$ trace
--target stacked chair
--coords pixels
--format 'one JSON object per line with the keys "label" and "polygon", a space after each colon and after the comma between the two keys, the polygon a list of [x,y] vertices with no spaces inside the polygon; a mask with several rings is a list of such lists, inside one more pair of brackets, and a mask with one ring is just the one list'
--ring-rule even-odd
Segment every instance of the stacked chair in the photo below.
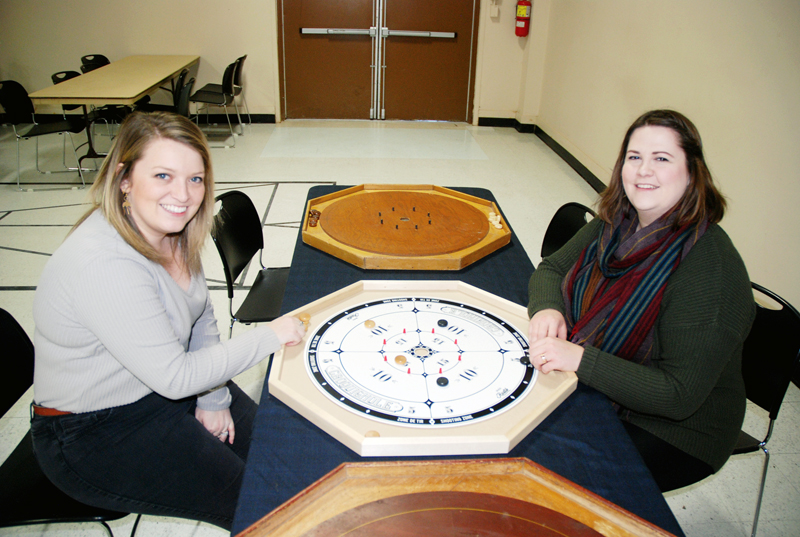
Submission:
{"label": "stacked chair", "polygon": [[[24,87],[16,81],[10,80],[0,81],[0,105],[5,110],[6,122],[12,125],[17,144],[17,188],[22,190],[20,182],[20,140],[36,138],[36,155],[37,169],[39,169],[38,158],[38,137],[51,134],[69,135],[76,161],[79,161],[76,145],[71,135],[80,133],[86,128],[86,122],[84,116],[66,116],[61,120],[45,123],[37,123],[34,114],[34,106]],[[76,169],[81,179],[82,187],[86,186],[80,163]],[[24,125],[32,125],[25,128]]]}
{"label": "stacked chair", "polygon": [[[204,108],[206,112],[206,123],[209,123],[209,116],[208,111],[210,106],[223,107],[229,128],[232,145],[223,147],[235,147],[236,138],[236,134],[233,129],[228,111],[228,106],[232,104],[234,100],[234,95],[233,82],[235,73],[236,63],[234,62],[227,66],[224,73],[221,85],[212,84],[208,84],[192,95],[189,100],[197,105],[197,112],[193,119],[199,122],[200,111]],[[216,86],[220,87],[219,91]]]}

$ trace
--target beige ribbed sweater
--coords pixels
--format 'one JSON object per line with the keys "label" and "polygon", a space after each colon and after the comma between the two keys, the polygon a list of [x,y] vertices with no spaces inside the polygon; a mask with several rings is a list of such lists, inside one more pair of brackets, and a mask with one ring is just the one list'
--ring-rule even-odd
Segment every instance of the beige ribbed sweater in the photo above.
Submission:
{"label": "beige ribbed sweater", "polygon": [[[153,392],[173,400],[193,396],[213,389],[267,357],[281,347],[276,335],[268,326],[261,326],[221,343],[204,275],[193,276],[188,291],[183,290],[161,265],[149,261],[127,244],[97,210],[71,233],[46,264],[34,297],[35,348],[34,400],[39,405],[77,413],[98,410],[132,403]],[[199,397],[197,405],[207,410],[225,409],[230,403],[227,387]]]}

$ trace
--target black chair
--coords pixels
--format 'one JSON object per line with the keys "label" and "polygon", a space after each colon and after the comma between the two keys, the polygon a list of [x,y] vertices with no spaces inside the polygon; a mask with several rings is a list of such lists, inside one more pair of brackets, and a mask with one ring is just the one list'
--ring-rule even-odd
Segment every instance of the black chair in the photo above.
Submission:
{"label": "black chair", "polygon": [[551,220],[544,237],[541,252],[541,257],[543,258],[548,256],[555,252],[570,240],[592,217],[596,216],[593,210],[581,204],[574,202],[570,202],[559,208]]}
{"label": "black chair", "polygon": [[[74,71],[59,71],[50,76],[54,85],[78,77],[81,73]],[[67,119],[66,112],[75,110],[81,108],[85,117],[90,125],[98,119],[88,115],[86,105],[72,105],[62,104],[62,111],[65,119]],[[62,163],[65,169],[57,172],[77,171],[78,168],[69,167],[66,162],[66,138],[62,137],[63,141],[62,148]],[[41,173],[47,173],[40,169],[38,161],[38,143],[37,146],[37,170]],[[96,171],[96,169],[85,168],[81,171]],[[78,148],[89,143],[87,141],[79,145]],[[109,129],[107,120],[102,119],[106,124]],[[110,137],[110,129],[108,133]]]}
{"label": "black chair", "polygon": [[751,536],[756,536],[758,522],[769,462],[769,454],[767,444],[772,434],[775,421],[792,378],[800,364],[800,313],[790,304],[778,295],[756,283],[752,283],[753,288],[782,307],[778,310],[765,307],[757,303],[757,314],[750,332],[744,344],[742,369],[745,385],[747,399],[769,412],[769,425],[762,441],[741,430],[733,455],[762,451],[765,456]]}
{"label": "black chair", "polygon": [[176,113],[185,117],[189,118],[189,99],[195,82],[195,78],[191,78],[188,82],[183,85],[179,92],[176,107]]}
{"label": "black chair", "polygon": [[81,69],[82,73],[86,73],[101,67],[109,64],[110,60],[103,55],[97,54],[87,55],[81,58]]}
{"label": "black chair", "polygon": [[[128,514],[89,506],[74,500],[52,484],[42,472],[34,455],[30,430],[0,467],[0,527],[11,527],[29,525],[59,523],[92,522],[102,524],[110,537],[114,534],[106,522],[124,518]],[[34,363],[34,348],[25,331],[7,311],[0,309],[0,329],[4,350],[3,388],[0,392],[0,415],[4,415],[30,387],[33,381]],[[140,514],[135,521],[131,535],[133,537],[140,519]]]}
{"label": "black chair", "polygon": [[[10,80],[0,81],[0,105],[5,110],[6,121],[12,125],[17,143],[17,186],[20,191],[20,150],[19,143],[21,139],[26,140],[32,138],[37,139],[37,169],[39,169],[38,160],[38,137],[51,134],[69,134],[76,160],[80,162],[77,153],[77,149],[71,135],[82,132],[86,125],[84,117],[80,116],[69,116],[57,121],[45,123],[37,123],[34,116],[34,106],[24,87],[16,81]],[[85,180],[79,163],[77,170],[81,179],[82,187],[85,187]],[[32,123],[32,127],[18,130],[18,126]]]}
{"label": "black chair", "polygon": [[230,135],[233,140],[232,146],[225,147],[235,147],[236,137],[230,119],[227,106],[234,102],[234,89],[233,84],[236,67],[236,61],[227,66],[224,73],[221,85],[215,84],[207,84],[190,97],[190,101],[198,104],[197,114],[194,119],[199,120],[200,109],[199,105],[204,104],[206,112],[206,123],[208,123],[208,110],[210,106],[223,107],[230,130]]}
{"label": "black chair", "polygon": [[[229,331],[230,338],[235,321],[247,324],[255,322],[268,322],[279,316],[290,268],[264,268],[262,257],[264,244],[262,222],[256,209],[249,197],[240,191],[231,191],[219,195],[216,199],[222,206],[215,217],[215,224],[212,236],[220,255],[224,269],[229,300],[231,321]],[[236,281],[251,261],[256,252],[259,252],[259,260],[261,267],[245,299],[234,314],[233,300]]]}
{"label": "black chair", "polygon": [[[162,104],[154,104],[150,102],[150,97],[146,96],[139,101],[134,105],[136,110],[146,112],[162,111],[178,113],[180,95],[185,85],[186,79],[189,73],[189,69],[183,69],[176,79],[172,89],[164,87],[161,89],[170,90],[172,95],[172,104],[168,105]],[[188,115],[188,113],[183,115]],[[187,106],[188,108],[188,99]]]}
{"label": "black chair", "polygon": [[[233,84],[233,90],[234,98],[233,103],[236,110],[240,126],[241,134],[243,135],[241,116],[239,110],[235,97],[239,97],[241,94],[242,101],[248,116],[248,123],[252,125],[252,121],[249,110],[243,91],[243,81],[242,76],[244,63],[248,55],[244,55],[236,60],[236,66],[234,71]],[[207,84],[204,88],[211,91],[222,92],[223,90],[222,85],[218,84]]]}
{"label": "black chair", "polygon": [[[237,66],[234,78],[234,93],[235,97],[241,96],[241,98],[248,116],[248,124],[252,124],[252,121],[244,93],[243,80],[242,76],[244,63],[247,57],[247,54],[237,59]],[[237,115],[238,113],[238,106],[237,108]]]}

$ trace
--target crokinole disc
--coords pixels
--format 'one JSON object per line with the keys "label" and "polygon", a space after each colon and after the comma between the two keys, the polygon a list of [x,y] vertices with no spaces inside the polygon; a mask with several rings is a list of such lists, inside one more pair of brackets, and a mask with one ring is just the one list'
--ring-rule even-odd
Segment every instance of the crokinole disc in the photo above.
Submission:
{"label": "crokinole disc", "polygon": [[[322,322],[308,338],[305,351],[307,372],[313,383],[328,399],[351,412],[370,419],[407,427],[426,428],[452,427],[484,420],[512,408],[535,384],[538,372],[527,362],[528,341],[511,324],[492,314],[465,303],[416,296],[390,298],[354,305]],[[376,321],[373,327],[365,327],[365,319]],[[394,358],[401,355],[406,358],[405,362]]]}

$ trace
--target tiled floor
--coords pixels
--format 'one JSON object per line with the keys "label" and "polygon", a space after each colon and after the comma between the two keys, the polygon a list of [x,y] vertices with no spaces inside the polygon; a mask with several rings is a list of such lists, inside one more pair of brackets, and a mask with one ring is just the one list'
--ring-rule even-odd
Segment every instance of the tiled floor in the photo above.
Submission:
{"label": "tiled floor", "polygon": [[[532,134],[520,134],[512,129],[475,127],[448,123],[336,122],[307,121],[248,126],[234,149],[213,149],[218,192],[234,188],[246,190],[261,211],[266,213],[265,240],[269,246],[267,263],[273,266],[289,265],[307,190],[315,184],[416,183],[490,188],[535,265],[545,228],[555,210],[568,200],[591,204],[597,195],[559,158]],[[60,184],[77,181],[76,174],[39,175],[34,168],[34,141],[22,143],[23,182],[35,191],[17,192],[15,143],[9,127],[0,127],[0,306],[12,313],[31,336],[33,332],[31,305],[39,274],[74,222],[85,209],[86,190],[58,189]],[[719,473],[694,486],[667,495],[668,502],[688,536],[735,537],[749,535],[763,456],[753,455],[731,460]],[[770,445],[772,454],[759,530],[760,536],[800,536],[800,400],[800,390],[791,385]],[[144,517],[137,533],[143,536],[220,536],[226,533],[213,526],[168,518]],[[0,420],[0,461],[4,459],[27,429],[29,394]],[[221,266],[212,244],[203,257],[222,334],[227,334],[227,303]],[[103,535],[97,525],[63,525],[0,529],[0,535],[31,536],[44,534],[60,536]],[[265,367],[262,363],[236,380],[258,401]],[[61,140],[55,135],[42,143],[43,166],[54,168],[61,163]],[[746,420],[753,432],[766,429],[766,413],[750,408]],[[133,516],[111,524],[117,535],[129,534]],[[248,329],[237,324],[235,332]]]}

